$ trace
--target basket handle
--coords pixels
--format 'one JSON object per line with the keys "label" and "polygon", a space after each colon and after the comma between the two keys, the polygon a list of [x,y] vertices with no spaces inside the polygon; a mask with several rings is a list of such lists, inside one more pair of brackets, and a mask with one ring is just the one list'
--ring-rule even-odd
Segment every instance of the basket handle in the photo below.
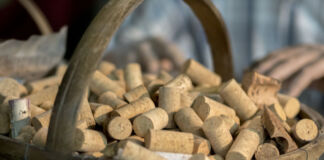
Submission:
{"label": "basket handle", "polygon": [[[72,57],[66,73],[60,86],[54,105],[52,112],[47,140],[46,150],[65,153],[70,153],[73,151],[74,137],[74,132],[78,109],[83,98],[83,94],[87,87],[91,77],[95,70],[103,52],[117,29],[129,13],[130,13],[144,0],[110,0],[100,11],[87,29],[79,43]],[[184,0],[191,8],[199,18],[205,30],[212,52],[214,63],[215,71],[221,75],[225,80],[231,78],[233,74],[230,47],[224,23],[218,11],[212,3],[211,0]]]}

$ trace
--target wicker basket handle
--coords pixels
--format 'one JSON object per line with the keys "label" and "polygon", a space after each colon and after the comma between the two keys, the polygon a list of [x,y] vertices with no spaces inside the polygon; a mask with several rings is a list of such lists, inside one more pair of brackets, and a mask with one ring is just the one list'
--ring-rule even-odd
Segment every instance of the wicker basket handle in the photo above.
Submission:
{"label": "wicker basket handle", "polygon": [[[70,153],[73,151],[74,137],[74,132],[78,109],[83,98],[83,94],[87,87],[90,79],[95,70],[103,52],[108,44],[114,33],[129,13],[140,4],[144,0],[110,0],[100,11],[87,29],[79,43],[74,53],[60,87],[55,102],[50,122],[49,133],[47,139],[46,150],[65,153]],[[215,71],[221,75],[226,80],[233,76],[233,74],[230,47],[228,38],[224,23],[218,11],[212,3],[211,0],[184,0],[191,8],[199,18],[205,30],[213,55]]]}

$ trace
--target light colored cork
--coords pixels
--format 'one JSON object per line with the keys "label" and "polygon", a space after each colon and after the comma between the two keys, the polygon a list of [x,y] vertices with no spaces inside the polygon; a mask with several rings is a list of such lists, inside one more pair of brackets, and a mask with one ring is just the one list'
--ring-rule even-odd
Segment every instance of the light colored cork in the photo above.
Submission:
{"label": "light colored cork", "polygon": [[141,137],[144,137],[147,132],[151,129],[155,129],[157,130],[162,129],[167,126],[168,122],[168,115],[166,111],[164,109],[160,108],[156,108],[146,112],[139,116],[135,118],[135,119],[133,122],[133,127],[135,134]]}
{"label": "light colored cork", "polygon": [[132,130],[132,126],[131,122],[127,118],[121,117],[113,117],[108,123],[106,127],[106,130],[110,137],[111,137],[117,140],[121,140],[125,139],[131,135]]}
{"label": "light colored cork", "polygon": [[214,152],[217,154],[224,156],[227,152],[233,141],[232,135],[231,134],[229,130],[229,128],[221,117],[213,116],[215,117],[213,117],[206,119],[202,127],[203,130],[206,136],[210,142]]}
{"label": "light colored cork", "polygon": [[166,160],[166,159],[155,153],[131,141],[121,141],[118,145],[118,149],[116,159],[125,160],[145,160],[143,159],[152,160]]}
{"label": "light colored cork", "polygon": [[108,113],[109,113],[114,109],[111,106],[97,103],[90,103],[90,107],[92,111],[94,119],[95,119],[96,124],[101,125],[103,125],[104,122],[108,120]]}
{"label": "light colored cork", "polygon": [[221,156],[216,154],[217,155],[211,155],[207,157],[211,160],[223,160],[225,159]]}
{"label": "light colored cork", "polygon": [[281,85],[280,81],[277,80],[271,77],[266,76],[258,73],[256,72],[246,72],[243,77],[242,83],[242,87],[246,92],[248,96],[254,103],[258,108],[262,109],[263,107],[267,107],[275,103],[277,103],[277,94],[280,89]]}
{"label": "light colored cork", "polygon": [[117,80],[121,87],[123,87],[123,88],[126,92],[126,84],[124,74],[124,70],[122,69],[117,69],[112,72],[112,73],[117,79]]}
{"label": "light colored cork", "polygon": [[117,110],[112,111],[111,115],[114,116],[120,116],[129,119],[133,118],[138,115],[142,113],[144,113],[150,110],[155,108],[155,106],[152,100],[148,97],[143,97],[139,99],[121,107],[116,109]]}
{"label": "light colored cork", "polygon": [[6,113],[0,113],[0,134],[5,134],[9,133],[10,129],[10,122],[9,115]]}
{"label": "light colored cork", "polygon": [[276,114],[283,122],[287,120],[287,118],[285,112],[282,107],[279,103],[275,103],[271,105],[270,104],[269,108],[272,112]]}
{"label": "light colored cork", "polygon": [[28,125],[24,127],[20,130],[19,136],[18,134],[17,138],[16,136],[15,139],[26,143],[30,143],[32,139],[36,132],[36,130],[34,129],[35,128],[29,125]]}
{"label": "light colored cork", "polygon": [[175,87],[168,87],[164,86],[159,89],[159,101],[158,106],[163,109],[168,113],[169,117],[169,121],[167,126],[165,127],[168,128],[175,128],[174,115],[175,113],[181,109],[181,94],[179,88]]}
{"label": "light colored cork", "polygon": [[206,155],[202,154],[194,154],[196,155],[191,155],[193,156],[188,159],[190,160],[210,160]]}
{"label": "light colored cork", "polygon": [[145,135],[144,139],[145,143],[145,147],[151,150],[156,151],[167,152],[180,153],[191,154],[202,153],[206,155],[210,154],[210,146],[209,142],[205,139],[201,137],[195,135],[191,133],[178,132],[174,131],[158,130],[151,130]]}
{"label": "light colored cork", "polygon": [[97,151],[98,152],[86,152],[81,155],[85,157],[84,158],[88,157],[95,158],[100,158],[104,156],[105,155],[101,152]]}
{"label": "light colored cork", "polygon": [[9,96],[5,98],[0,106],[0,113],[5,113],[9,115],[10,109],[9,101],[11,100],[18,99],[20,98],[18,97],[13,96]]}
{"label": "light colored cork", "polygon": [[32,118],[40,114],[45,112],[47,110],[43,110],[45,109],[39,107],[32,104],[30,104],[31,118]]}
{"label": "light colored cork", "polygon": [[28,98],[30,101],[30,103],[38,106],[47,101],[53,102],[51,103],[54,104],[54,101],[56,97],[58,90],[58,85],[54,85],[49,87],[48,87],[44,89],[30,95],[25,98]]}
{"label": "light colored cork", "polygon": [[105,92],[110,91],[114,92],[118,97],[122,97],[122,96],[125,92],[125,90],[117,82],[112,80],[99,71],[97,69],[93,75],[89,85],[91,91],[95,94],[99,96]]}
{"label": "light colored cork", "polygon": [[135,136],[137,135],[133,135],[129,137],[125,140],[128,140],[138,144],[144,147],[145,146],[144,139],[143,137]]}
{"label": "light colored cork", "polygon": [[98,66],[98,70],[104,74],[104,75],[108,75],[109,74],[114,70],[116,69],[116,66],[112,63],[105,61],[101,61]]}
{"label": "light colored cork", "polygon": [[52,109],[54,105],[54,101],[45,101],[39,105],[39,107],[47,111],[48,110]]}
{"label": "light colored cork", "polygon": [[0,81],[0,103],[3,103],[4,99],[9,96],[14,97],[20,97],[22,95],[27,93],[27,89],[25,87],[15,80],[11,78],[5,77],[7,78],[2,78]]}
{"label": "light colored cork", "polygon": [[157,79],[152,81],[148,84],[147,89],[148,90],[150,97],[151,95],[152,100],[157,103],[159,95],[159,88],[163,86],[165,83],[161,80]]}
{"label": "light colored cork", "polygon": [[59,85],[61,82],[63,77],[56,76],[52,76],[50,77],[49,77],[41,79],[26,83],[25,85],[29,92],[30,93],[34,93],[43,89],[47,87],[55,85]]}
{"label": "light colored cork", "polygon": [[232,135],[238,130],[239,126],[239,124],[233,119],[232,118],[225,115],[221,115],[218,117],[222,118],[225,124],[225,126],[227,126],[229,130]]}
{"label": "light colored cork", "polygon": [[100,132],[95,130],[87,129],[82,129],[76,128],[75,135],[75,146],[77,151],[86,152],[95,152],[103,150],[107,144],[107,140],[105,136]]}
{"label": "light colored cork", "polygon": [[204,134],[202,130],[203,122],[200,118],[192,108],[186,108],[188,107],[180,109],[178,112],[175,113],[174,118],[175,121],[177,125],[180,129],[181,131],[186,132],[192,133],[199,136],[204,137]]}
{"label": "light colored cork", "polygon": [[[86,121],[87,125],[90,127],[94,127],[96,123],[93,115],[91,109],[90,105],[87,98],[83,98],[83,100],[80,107],[78,114],[78,118],[77,121],[82,120]],[[85,97],[87,97],[86,95]]]}
{"label": "light colored cork", "polygon": [[220,87],[219,89],[219,93],[229,106],[233,108],[240,119],[242,121],[248,120],[250,118],[256,113],[258,109],[255,105],[240,86],[234,79],[231,79]]}
{"label": "light colored cork", "polygon": [[194,101],[200,94],[199,92],[185,92],[181,93],[181,106],[184,107],[191,107]]}
{"label": "light colored cork", "polygon": [[166,84],[165,86],[168,87],[174,87],[179,89],[181,93],[182,92],[183,92],[191,90],[193,87],[191,79],[186,75],[185,74],[181,74],[175,77],[175,78],[171,80],[167,83]]}
{"label": "light colored cork", "polygon": [[282,94],[277,94],[279,102],[283,108],[284,111],[287,117],[287,118],[291,119],[295,118],[300,111],[300,103],[298,99],[297,98]]}
{"label": "light colored cork", "polygon": [[255,154],[255,156],[256,160],[269,160],[276,159],[278,158],[280,154],[278,149],[274,144],[270,143],[266,143],[259,145]]}
{"label": "light colored cork", "polygon": [[205,96],[200,96],[196,98],[192,106],[192,107],[203,121],[206,119],[210,118],[210,117],[222,115],[226,115],[234,119],[234,118],[236,115],[235,111],[231,108],[223,104],[213,100]]}
{"label": "light colored cork", "polygon": [[31,121],[32,126],[34,126],[37,131],[42,128],[48,128],[50,120],[51,112],[53,111],[49,110],[41,114],[34,116]]}
{"label": "light colored cork", "polygon": [[124,76],[126,84],[126,90],[129,91],[139,86],[144,84],[143,81],[141,67],[139,64],[135,63],[131,63],[126,65],[124,72]]}
{"label": "light colored cork", "polygon": [[318,133],[318,128],[314,121],[310,119],[303,119],[299,121],[292,127],[292,132],[295,139],[300,143],[304,143],[309,142],[313,140],[317,137]]}
{"label": "light colored cork", "polygon": [[226,160],[239,160],[237,159],[244,160],[250,160],[257,149],[258,145],[260,144],[260,140],[259,135],[255,130],[249,129],[243,129],[236,138],[231,147],[226,155]]}
{"label": "light colored cork", "polygon": [[131,90],[124,94],[124,98],[129,102],[132,102],[136,100],[141,97],[145,96],[150,97],[149,93],[148,92],[148,91],[144,85],[141,85]]}
{"label": "light colored cork", "polygon": [[22,98],[22,99],[9,100],[10,110],[9,115],[10,119],[10,123],[11,137],[14,138],[18,136],[21,129],[27,125],[31,124],[30,123],[31,116],[29,104],[30,104],[30,101],[26,98]]}
{"label": "light colored cork", "polygon": [[167,83],[171,80],[173,79],[173,75],[172,77],[167,71],[161,70],[158,75],[157,78],[161,80],[165,83]]}
{"label": "light colored cork", "polygon": [[216,86],[220,85],[221,81],[221,77],[217,74],[211,71],[205,67],[203,65],[192,59],[190,59],[186,61],[183,66],[182,72],[188,75],[194,83],[198,85],[203,84],[207,84],[212,86]]}
{"label": "light colored cork", "polygon": [[61,77],[63,77],[67,69],[67,65],[65,64],[59,64],[56,69],[55,75]]}
{"label": "light colored cork", "polygon": [[119,98],[118,98],[116,94],[110,91],[106,91],[108,92],[105,92],[99,96],[98,101],[99,103],[108,105],[114,108],[115,109],[116,109],[122,106],[127,104],[126,102]]}
{"label": "light colored cork", "polygon": [[40,128],[35,134],[33,137],[32,141],[32,145],[33,144],[40,147],[45,147],[47,139],[48,132],[48,128],[44,127],[45,128]]}

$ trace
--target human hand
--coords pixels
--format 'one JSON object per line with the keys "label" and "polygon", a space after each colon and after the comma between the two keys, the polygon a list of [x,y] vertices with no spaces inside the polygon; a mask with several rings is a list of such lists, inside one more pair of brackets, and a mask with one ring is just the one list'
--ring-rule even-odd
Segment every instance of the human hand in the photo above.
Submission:
{"label": "human hand", "polygon": [[144,72],[151,73],[156,73],[161,70],[170,71],[180,70],[182,64],[185,60],[184,55],[179,49],[176,45],[159,37],[151,37],[146,39],[129,44],[115,48],[108,53],[103,59],[114,63],[118,67],[123,67],[127,64],[132,62],[136,62],[140,64]]}
{"label": "human hand", "polygon": [[277,79],[283,82],[283,91],[289,95],[298,97],[302,92],[305,89],[309,86],[314,87],[323,91],[324,91],[324,45],[301,45],[299,46],[291,47],[278,50],[270,54],[265,58],[258,62],[257,63],[253,70],[266,75]]}

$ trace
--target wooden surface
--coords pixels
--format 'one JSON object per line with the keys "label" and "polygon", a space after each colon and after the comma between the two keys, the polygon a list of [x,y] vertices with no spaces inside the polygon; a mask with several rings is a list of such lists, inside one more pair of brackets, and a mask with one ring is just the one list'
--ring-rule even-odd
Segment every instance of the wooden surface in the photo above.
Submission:
{"label": "wooden surface", "polygon": [[144,0],[110,0],[101,10],[87,29],[80,41],[74,53],[60,87],[57,95],[52,113],[47,141],[46,149],[50,151],[56,151],[64,153],[70,153],[73,151],[74,139],[74,132],[76,124],[77,113],[90,79],[96,68],[101,58],[102,54],[108,45],[109,42],[115,32],[128,14]]}

